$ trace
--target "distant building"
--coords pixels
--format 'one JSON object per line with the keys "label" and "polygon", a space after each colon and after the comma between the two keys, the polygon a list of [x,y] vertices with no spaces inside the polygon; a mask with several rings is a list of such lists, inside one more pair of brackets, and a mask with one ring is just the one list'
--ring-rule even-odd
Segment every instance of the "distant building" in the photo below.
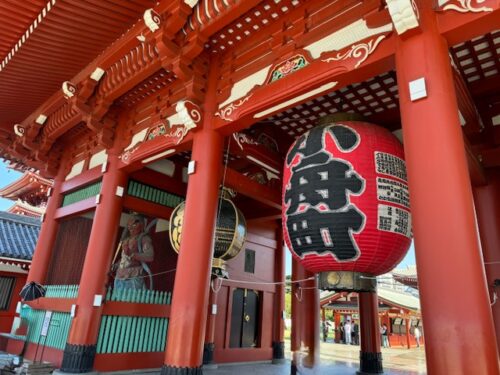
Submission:
{"label": "distant building", "polygon": [[20,290],[26,284],[26,279],[33,255],[41,224],[39,219],[5,212],[0,212],[0,332],[6,332],[10,331],[14,317]]}
{"label": "distant building", "polygon": [[0,197],[6,198],[15,202],[7,211],[7,212],[34,217],[39,217],[44,213],[47,200],[47,192],[52,185],[52,181],[44,178],[33,172],[27,170],[20,178],[8,185],[0,189]]}

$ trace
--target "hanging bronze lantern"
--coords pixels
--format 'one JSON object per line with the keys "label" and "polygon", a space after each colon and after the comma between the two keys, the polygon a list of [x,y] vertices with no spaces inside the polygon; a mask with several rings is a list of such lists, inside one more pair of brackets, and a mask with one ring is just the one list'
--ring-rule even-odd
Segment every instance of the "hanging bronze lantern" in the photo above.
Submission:
{"label": "hanging bronze lantern", "polygon": [[[212,267],[212,273],[218,276],[227,277],[227,272],[225,269],[225,261],[229,260],[237,256],[242,249],[246,239],[246,235],[247,231],[245,218],[241,212],[234,204],[230,198],[231,196],[227,190],[223,190],[219,200],[217,212],[217,216]],[[169,228],[170,238],[171,244],[174,250],[179,254],[181,240],[185,206],[185,202],[181,202],[173,211],[170,219]]]}

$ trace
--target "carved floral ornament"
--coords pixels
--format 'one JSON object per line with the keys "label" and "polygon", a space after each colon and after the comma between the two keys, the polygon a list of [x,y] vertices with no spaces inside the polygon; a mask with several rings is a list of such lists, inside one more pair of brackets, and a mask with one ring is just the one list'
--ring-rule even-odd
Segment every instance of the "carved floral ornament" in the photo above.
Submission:
{"label": "carved floral ornament", "polygon": [[489,0],[438,0],[438,4],[441,11],[446,11],[451,10],[456,11],[462,13],[471,12],[475,13],[482,12],[490,12],[494,10],[490,7],[482,5]]}
{"label": "carved floral ornament", "polygon": [[215,115],[226,121],[232,121],[232,118],[230,117],[236,109],[243,105],[243,104],[249,100],[252,95],[252,93],[244,98],[238,101],[233,102],[216,112]]}
{"label": "carved floral ornament", "polygon": [[187,100],[177,102],[175,109],[176,113],[167,118],[165,122],[155,124],[148,129],[146,129],[135,135],[129,145],[121,155],[122,161],[129,162],[132,156],[141,145],[156,138],[164,137],[169,140],[168,144],[175,145],[181,143],[188,133],[199,125],[202,120],[202,115],[200,107],[191,101]]}
{"label": "carved floral ornament", "polygon": [[355,68],[359,67],[369,56],[376,48],[379,44],[387,35],[379,35],[369,40],[369,41],[352,45],[351,48],[344,52],[340,52],[335,55],[337,56],[331,57],[321,61],[329,63],[331,62],[349,59],[356,59],[357,61],[354,67]]}

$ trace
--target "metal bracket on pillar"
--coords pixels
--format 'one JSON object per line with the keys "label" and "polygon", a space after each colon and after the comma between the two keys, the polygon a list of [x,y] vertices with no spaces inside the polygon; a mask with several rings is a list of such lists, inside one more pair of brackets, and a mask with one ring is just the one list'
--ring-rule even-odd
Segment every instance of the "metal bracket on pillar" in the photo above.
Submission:
{"label": "metal bracket on pillar", "polygon": [[413,81],[409,82],[409,89],[410,97],[411,101],[414,101],[427,97],[427,95],[426,84],[424,76],[420,78]]}

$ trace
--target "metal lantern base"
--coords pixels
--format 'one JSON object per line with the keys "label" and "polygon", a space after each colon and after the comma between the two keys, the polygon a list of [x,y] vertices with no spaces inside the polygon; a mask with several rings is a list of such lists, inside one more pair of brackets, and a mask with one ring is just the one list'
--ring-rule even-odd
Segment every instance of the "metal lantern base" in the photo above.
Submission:
{"label": "metal lantern base", "polygon": [[323,290],[342,291],[376,292],[377,282],[376,278],[368,274],[346,271],[330,271],[328,272],[323,272],[319,273],[318,288]]}

